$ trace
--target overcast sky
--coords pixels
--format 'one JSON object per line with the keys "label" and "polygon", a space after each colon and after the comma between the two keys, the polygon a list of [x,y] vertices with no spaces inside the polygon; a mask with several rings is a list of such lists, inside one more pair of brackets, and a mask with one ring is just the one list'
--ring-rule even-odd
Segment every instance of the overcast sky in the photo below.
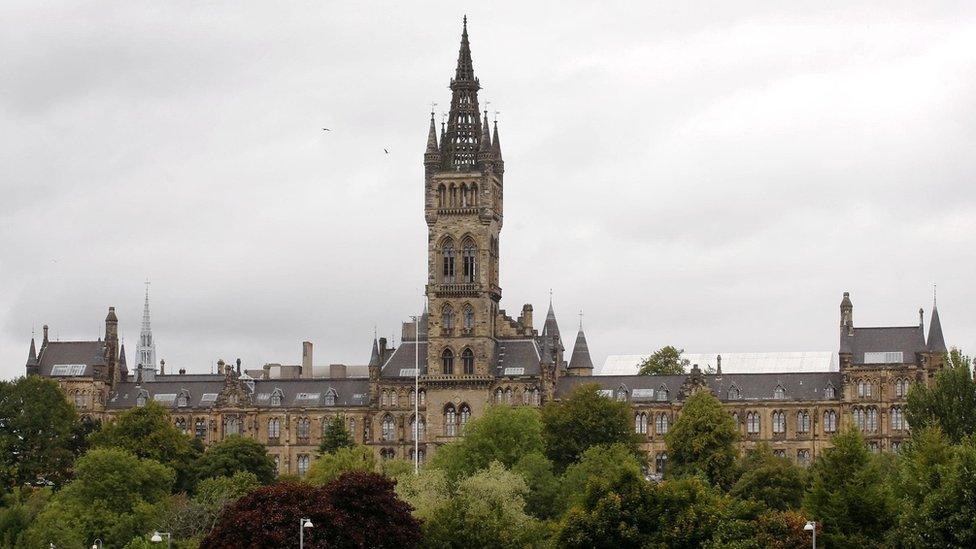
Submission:
{"label": "overcast sky", "polygon": [[426,275],[426,227],[422,213],[423,155],[431,101],[447,108],[463,13],[468,15],[475,71],[499,119],[506,169],[506,207],[501,252],[502,305],[515,317],[524,302],[534,303],[539,329],[551,287],[565,340],[573,341],[580,308],[595,363],[609,354],[643,354],[670,343],[697,352],[836,350],[841,293],[851,291],[857,325],[914,325],[923,306],[927,324],[935,282],[947,342],[976,353],[976,9],[970,2],[750,2],[512,3],[320,2],[109,2],[75,3],[3,2],[0,11],[0,379],[22,375],[32,330],[49,323],[52,339],[94,339],[102,334],[107,306],[116,305],[131,366],[141,319],[144,279],[150,278],[157,353],[171,367],[206,372],[219,357],[255,368],[266,362],[299,363],[302,339],[315,342],[315,364],[367,362],[373,331],[399,339],[400,322],[420,308]]}

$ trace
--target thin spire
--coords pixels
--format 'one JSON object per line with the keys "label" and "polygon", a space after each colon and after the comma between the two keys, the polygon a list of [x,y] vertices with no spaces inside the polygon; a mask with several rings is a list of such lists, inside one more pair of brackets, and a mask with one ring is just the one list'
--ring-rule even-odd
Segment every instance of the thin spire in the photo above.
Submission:
{"label": "thin spire", "polygon": [[438,146],[434,113],[435,112],[431,111],[431,115],[427,146],[426,152],[431,153],[435,153],[439,151]]}
{"label": "thin spire", "polygon": [[374,339],[372,349],[371,357],[368,365],[371,367],[374,366],[380,366],[380,360],[378,342],[377,337],[374,330]]}
{"label": "thin spire", "polygon": [[38,361],[36,350],[35,340],[33,336],[32,336],[30,344],[29,352],[29,356],[27,362],[27,366],[36,365]]}
{"label": "thin spire", "polygon": [[475,164],[481,134],[480,113],[477,94],[480,87],[477,77],[475,79],[465,17],[463,27],[455,77],[451,80],[452,100],[447,122],[446,134],[441,144],[444,149],[444,166],[459,170],[472,168]]}
{"label": "thin spire", "polygon": [[576,339],[571,360],[568,366],[569,370],[593,370],[593,364],[589,353],[588,346],[584,333],[581,326]]}
{"label": "thin spire", "polygon": [[149,291],[150,281],[147,279],[145,283],[146,288],[145,293],[143,318],[137,350],[137,363],[145,368],[156,369],[156,351],[155,344],[151,328],[151,321],[149,301]]}
{"label": "thin spire", "polygon": [[939,353],[943,353],[947,352],[947,348],[943,334],[938,310],[934,294],[933,299],[933,306],[932,313],[930,317],[929,334],[928,332],[927,346],[930,352]]}
{"label": "thin spire", "polygon": [[496,160],[501,160],[502,156],[500,145],[500,142],[498,126],[497,117],[494,121],[494,135],[492,143],[492,152],[495,154]]}
{"label": "thin spire", "polygon": [[482,133],[479,146],[479,151],[485,152],[489,152],[491,149],[491,136],[489,128],[488,113],[487,109],[484,112],[484,117],[482,127]]}

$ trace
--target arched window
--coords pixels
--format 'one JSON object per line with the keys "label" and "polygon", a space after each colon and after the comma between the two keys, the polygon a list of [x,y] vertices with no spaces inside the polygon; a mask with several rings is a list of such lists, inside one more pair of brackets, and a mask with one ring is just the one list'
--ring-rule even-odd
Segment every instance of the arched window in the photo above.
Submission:
{"label": "arched window", "polygon": [[416,393],[412,388],[409,393],[410,405],[412,406],[416,404]]}
{"label": "arched window", "polygon": [[325,396],[325,406],[335,406],[337,398],[337,392],[333,388],[329,388]]}
{"label": "arched window", "polygon": [[731,415],[734,424],[737,430],[739,428],[740,422],[739,414],[737,412],[733,412]]}
{"label": "arched window", "polygon": [[411,440],[424,441],[425,439],[425,431],[426,433],[425,421],[422,416],[418,425],[415,416],[411,420],[411,436]]}
{"label": "arched window", "polygon": [[460,426],[462,430],[466,425],[470,418],[471,412],[470,407],[466,404],[462,404],[459,409],[460,422]]}
{"label": "arched window", "polygon": [[384,407],[388,407],[389,405],[389,395],[388,391],[384,389],[381,393],[381,406]]}
{"label": "arched window", "polygon": [[835,398],[835,389],[833,385],[828,384],[825,388],[824,391],[824,398],[828,399],[832,399]]}
{"label": "arched window", "polygon": [[384,441],[393,441],[395,437],[395,422],[392,415],[388,414],[383,417],[382,423],[381,440]]}
{"label": "arched window", "polygon": [[467,348],[461,353],[463,369],[465,375],[472,375],[475,373],[474,366],[474,355],[470,348]]}
{"label": "arched window", "polygon": [[909,383],[907,379],[898,379],[895,383],[895,391],[896,397],[902,397],[907,396],[908,388]]}
{"label": "arched window", "polygon": [[476,276],[476,256],[477,250],[472,240],[466,240],[463,245],[462,254],[463,264],[463,268],[462,272],[463,276],[463,282],[468,283],[474,283]]}
{"label": "arched window", "polygon": [[852,417],[854,425],[861,431],[865,431],[866,427],[865,417],[864,410],[856,407],[852,409]]}
{"label": "arched window", "polygon": [[452,183],[449,187],[450,201],[450,205],[453,207],[458,204],[457,193],[457,187]]}
{"label": "arched window", "polygon": [[507,388],[506,387],[505,396],[505,402],[510,405],[513,404],[513,391],[511,387]]}
{"label": "arched window", "polygon": [[759,434],[761,427],[761,418],[759,413],[755,412],[748,412],[746,420],[748,434]]}
{"label": "arched window", "polygon": [[282,405],[282,400],[283,394],[280,389],[276,388],[272,393],[270,397],[270,405],[277,407]]}
{"label": "arched window", "polygon": [[665,413],[662,412],[657,415],[656,420],[655,427],[657,435],[664,435],[668,433],[669,427],[669,416]]}
{"label": "arched window", "polygon": [[857,383],[858,396],[862,398],[871,397],[872,395],[872,384],[868,381],[863,380],[859,380]]}
{"label": "arched window", "polygon": [[533,388],[532,391],[532,405],[534,406],[538,406],[541,404],[540,399],[540,390],[537,388]]}
{"label": "arched window", "polygon": [[621,386],[616,390],[615,397],[617,401],[626,401],[628,397],[628,392],[625,386]]}
{"label": "arched window", "polygon": [[475,321],[474,316],[474,310],[470,304],[466,304],[463,309],[463,326],[464,330],[468,331],[473,330]]}
{"label": "arched window", "polygon": [[398,394],[395,390],[391,390],[390,393],[390,403],[391,407],[397,407],[398,405]]}
{"label": "arched window", "polygon": [[136,405],[140,407],[145,406],[147,402],[148,398],[148,392],[142,389],[138,394],[136,398]]}
{"label": "arched window", "polygon": [[273,418],[268,420],[268,435],[269,439],[278,439],[280,436],[280,420],[277,418]]}
{"label": "arched window", "polygon": [[84,408],[85,404],[84,394],[80,391],[75,390],[73,394],[74,404],[76,408]]}
{"label": "arched window", "polygon": [[781,411],[774,411],[772,414],[772,429],[773,433],[780,434],[785,434],[786,430],[786,420],[785,413]]}
{"label": "arched window", "polygon": [[195,420],[194,427],[195,434],[196,438],[201,439],[205,438],[207,430],[206,424],[206,420],[199,418]]}
{"label": "arched window", "polygon": [[437,190],[437,204],[440,209],[446,207],[446,189],[445,185],[441,184]]}
{"label": "arched window", "polygon": [[797,431],[800,433],[808,433],[810,429],[810,416],[809,412],[805,410],[797,411]]}
{"label": "arched window", "polygon": [[866,410],[866,427],[869,432],[873,432],[877,431],[878,421],[878,414],[876,408],[871,407]]}
{"label": "arched window", "polygon": [[421,406],[425,406],[426,404],[426,394],[425,390],[421,389],[419,393],[420,400],[419,405]]}
{"label": "arched window", "polygon": [[741,398],[741,394],[739,388],[733,384],[728,391],[728,400],[738,400]]}
{"label": "arched window", "polygon": [[449,348],[445,348],[441,354],[442,366],[442,373],[446,375],[453,375],[454,357],[453,352]]}
{"label": "arched window", "polygon": [[175,420],[175,425],[178,431],[183,435],[187,434],[187,424],[185,418],[180,417]]}
{"label": "arched window", "polygon": [[477,206],[478,200],[478,186],[476,183],[472,183],[471,188],[471,197],[469,203],[470,206]]}
{"label": "arched window", "polygon": [[441,318],[442,328],[447,331],[453,330],[454,326],[454,312],[453,308],[450,304],[446,304],[442,309]]}
{"label": "arched window", "polygon": [[457,419],[456,410],[452,403],[445,406],[444,413],[444,435],[451,437],[456,436],[457,432]]}
{"label": "arched window", "polygon": [[662,452],[657,454],[655,460],[655,472],[659,475],[664,475],[666,469],[667,461],[667,454]]}
{"label": "arched window", "polygon": [[[418,463],[423,464],[425,460],[425,452],[424,448],[419,448],[417,454],[416,453]],[[411,447],[410,452],[410,456],[412,462],[415,456],[415,449]]]}
{"label": "arched window", "polygon": [[302,477],[306,474],[309,468],[310,464],[310,456],[306,454],[302,454],[297,456],[297,463],[298,475]]}
{"label": "arched window", "polygon": [[635,415],[635,432],[639,434],[646,434],[648,425],[648,418],[646,413],[640,412]]}
{"label": "arched window", "polygon": [[669,401],[669,391],[666,385],[662,384],[659,388],[656,395],[656,401]]}
{"label": "arched window", "polygon": [[380,451],[382,460],[390,460],[394,459],[395,455],[395,450],[391,448],[385,448]]}
{"label": "arched window", "polygon": [[837,413],[833,410],[829,410],[824,412],[824,433],[832,433],[836,432],[837,428]]}
{"label": "arched window", "polygon": [[306,440],[309,438],[310,428],[310,420],[307,418],[299,418],[297,424],[297,436],[299,439]]}
{"label": "arched window", "polygon": [[354,443],[357,439],[357,422],[355,418],[349,418],[349,432]]}
{"label": "arched window", "polygon": [[895,431],[901,431],[905,429],[905,426],[903,414],[901,408],[897,406],[891,408],[890,415],[891,429]]}
{"label": "arched window", "polygon": [[503,402],[503,397],[504,393],[502,388],[497,388],[495,392],[495,400],[496,404],[502,404]]}
{"label": "arched window", "polygon": [[185,389],[178,394],[176,403],[177,407],[181,407],[181,408],[189,406],[189,394]]}
{"label": "arched window", "polygon": [[461,207],[467,207],[469,198],[468,193],[468,188],[466,184],[462,184],[460,188],[460,193]]}
{"label": "arched window", "polygon": [[785,399],[786,395],[785,389],[781,385],[777,385],[774,389],[773,398],[779,400]]}
{"label": "arched window", "polygon": [[445,283],[451,283],[455,281],[455,253],[453,243],[449,240],[444,243],[442,250],[442,258],[443,266],[442,273],[443,277],[442,281]]}
{"label": "arched window", "polygon": [[797,452],[797,461],[800,466],[805,467],[810,465],[811,458],[810,449],[799,449]]}
{"label": "arched window", "polygon": [[240,434],[240,420],[235,417],[231,417],[224,420],[224,436],[236,435]]}

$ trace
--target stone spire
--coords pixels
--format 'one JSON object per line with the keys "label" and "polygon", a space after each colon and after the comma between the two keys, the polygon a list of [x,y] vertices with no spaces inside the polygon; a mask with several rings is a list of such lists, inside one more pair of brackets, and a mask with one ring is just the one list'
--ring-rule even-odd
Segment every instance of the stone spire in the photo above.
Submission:
{"label": "stone spire", "polygon": [[368,365],[370,367],[380,367],[380,358],[378,342],[374,334],[374,339],[371,356]]}
{"label": "stone spire", "polygon": [[496,161],[500,161],[502,158],[499,133],[498,129],[497,118],[494,122],[494,136],[492,142],[492,150],[495,155]]}
{"label": "stone spire", "polygon": [[29,355],[26,364],[28,374],[37,373],[31,368],[36,369],[39,365],[36,349],[35,340],[32,335],[29,351]]}
{"label": "stone spire", "polygon": [[146,286],[143,316],[138,346],[137,347],[137,367],[156,370],[156,350],[151,328],[149,300],[149,283],[147,279]]}
{"label": "stone spire", "polygon": [[437,139],[436,127],[435,122],[434,113],[432,110],[431,115],[428,137],[427,144],[426,153],[438,153],[439,151]]}
{"label": "stone spire", "polygon": [[455,76],[451,81],[452,99],[447,124],[445,139],[445,148],[444,167],[459,170],[469,170],[474,167],[481,137],[481,126],[479,118],[478,93],[481,85],[474,74],[465,16]]}
{"label": "stone spire", "polygon": [[572,356],[568,368],[569,372],[574,375],[591,375],[593,368],[593,364],[589,353],[588,346],[582,326],[581,326],[578,332],[573,350]]}
{"label": "stone spire", "polygon": [[935,353],[943,353],[947,352],[947,348],[942,331],[937,305],[934,299],[927,341],[927,346],[929,351]]}
{"label": "stone spire", "polygon": [[551,337],[560,338],[560,333],[551,298],[544,326],[544,331]]}
{"label": "stone spire", "polygon": [[485,109],[482,127],[482,133],[478,151],[486,152],[490,152],[492,147],[490,130],[489,128],[488,113]]}
{"label": "stone spire", "polygon": [[124,343],[120,344],[119,359],[119,366],[121,370],[127,372],[127,363],[125,355],[125,350]]}

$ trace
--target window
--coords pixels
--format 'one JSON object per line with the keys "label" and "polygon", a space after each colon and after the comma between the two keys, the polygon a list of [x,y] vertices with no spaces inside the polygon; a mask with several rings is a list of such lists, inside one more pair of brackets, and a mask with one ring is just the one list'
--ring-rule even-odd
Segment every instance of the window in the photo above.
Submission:
{"label": "window", "polygon": [[86,407],[85,399],[85,395],[79,391],[75,391],[73,395],[74,397],[74,405],[78,408],[82,408]]}
{"label": "window", "polygon": [[136,405],[140,407],[145,406],[148,398],[148,393],[145,391],[140,391],[136,399]]}
{"label": "window", "polygon": [[635,415],[635,432],[639,434],[647,434],[648,421],[647,414],[642,412]]}
{"label": "window", "polygon": [[655,458],[655,472],[659,475],[664,475],[666,469],[667,461],[667,454],[662,452],[657,454]]}
{"label": "window", "polygon": [[786,430],[786,417],[784,412],[780,411],[774,411],[772,414],[772,430],[774,434],[785,434]]}
{"label": "window", "polygon": [[384,389],[381,393],[381,406],[384,407],[388,407],[389,405],[389,395],[388,391]]}
{"label": "window", "polygon": [[455,254],[452,241],[448,241],[443,245],[442,252],[442,261],[443,265],[442,274],[442,281],[445,283],[451,283],[455,281]]}
{"label": "window", "polygon": [[280,436],[280,420],[277,418],[273,418],[268,421],[268,435],[269,439],[278,439]]}
{"label": "window", "polygon": [[444,430],[445,436],[449,436],[452,437],[457,435],[457,423],[456,410],[452,404],[448,404],[445,408],[444,413]]}
{"label": "window", "polygon": [[471,349],[467,348],[462,353],[462,360],[463,370],[465,375],[472,375],[475,373],[474,368],[474,355]]}
{"label": "window", "polygon": [[538,406],[541,404],[540,399],[540,390],[537,388],[533,388],[531,392],[532,392],[532,405],[534,406]]}
{"label": "window", "polygon": [[[416,455],[417,457],[417,462],[422,465],[425,460],[425,451],[423,448],[419,448],[419,450]],[[410,454],[411,461],[413,461],[415,456],[415,449],[411,447]]]}
{"label": "window", "polygon": [[442,365],[442,370],[443,374],[448,375],[453,375],[454,356],[452,351],[449,349],[444,349],[441,355]]}
{"label": "window", "polygon": [[669,391],[665,385],[661,385],[658,390],[656,397],[657,401],[669,401]]}
{"label": "window", "polygon": [[473,330],[474,326],[474,311],[471,305],[465,305],[463,311],[463,325],[464,329],[468,331]]}
{"label": "window", "polygon": [[831,399],[835,398],[835,389],[833,385],[829,385],[825,387],[824,392],[824,398]]}
{"label": "window", "polygon": [[669,428],[669,416],[665,413],[662,412],[657,415],[656,420],[655,427],[657,435],[664,435],[668,432]]}
{"label": "window", "polygon": [[468,283],[474,283],[476,276],[476,259],[476,248],[473,242],[469,240],[464,243],[462,252],[463,270],[463,282]]}
{"label": "window", "polygon": [[858,380],[857,385],[858,397],[864,398],[872,396],[872,384],[868,381],[862,380]]}
{"label": "window", "polygon": [[908,391],[909,383],[907,379],[898,379],[895,383],[895,393],[896,397],[903,397],[907,396]]}
{"label": "window", "polygon": [[777,385],[774,389],[773,394],[773,398],[778,400],[782,400],[786,398],[786,394],[785,390],[781,385]]}
{"label": "window", "polygon": [[446,304],[442,309],[441,321],[442,323],[442,328],[447,331],[453,330],[454,326],[454,312],[453,308],[450,304]]}
{"label": "window", "polygon": [[416,392],[412,389],[411,388],[409,395],[409,399],[411,407],[412,406],[416,404]]}
{"label": "window", "polygon": [[349,418],[349,431],[354,443],[357,439],[357,423],[355,418]]}
{"label": "window", "polygon": [[393,417],[389,414],[388,414],[383,417],[382,423],[381,440],[384,441],[393,441],[395,438],[395,422]]}
{"label": "window", "polygon": [[398,394],[395,390],[391,390],[390,393],[390,404],[393,408],[398,406]]}
{"label": "window", "polygon": [[511,387],[507,388],[506,387],[505,396],[505,402],[510,405],[513,404],[513,391]]}
{"label": "window", "polygon": [[527,389],[525,389],[521,391],[522,399],[522,404],[524,405],[528,405],[530,400],[530,391]]}
{"label": "window", "polygon": [[426,433],[425,421],[422,416],[418,425],[415,417],[411,419],[411,434],[412,440],[425,441],[425,431]]}
{"label": "window", "polygon": [[271,395],[270,400],[270,405],[275,407],[282,406],[282,398],[283,394],[280,389],[276,388]]}
{"label": "window", "polygon": [[804,410],[797,412],[797,431],[800,433],[808,433],[810,430],[810,415],[808,411]]}
{"label": "window", "polygon": [[326,393],[325,398],[325,406],[335,406],[337,398],[337,393],[334,389],[330,388]]}
{"label": "window", "polygon": [[306,440],[309,438],[310,428],[310,420],[307,418],[299,418],[297,424],[297,437],[300,439]]}
{"label": "window", "polygon": [[740,400],[741,396],[740,390],[734,384],[728,391],[728,400]]}
{"label": "window", "polygon": [[445,185],[441,184],[437,190],[437,203],[439,208],[442,208],[446,206],[446,189]]}
{"label": "window", "polygon": [[462,431],[466,424],[470,418],[471,412],[470,407],[466,404],[462,404],[459,409],[460,419],[460,424]]}
{"label": "window", "polygon": [[877,409],[872,407],[866,410],[866,424],[868,432],[873,432],[877,431],[878,421],[878,416]]}
{"label": "window", "polygon": [[627,400],[628,394],[627,389],[622,386],[617,389],[615,396],[616,400],[622,402]]}
{"label": "window", "polygon": [[419,393],[420,400],[419,405],[421,406],[425,406],[426,404],[426,394],[425,390],[421,389]]}
{"label": "window", "polygon": [[786,450],[784,449],[774,449],[773,451],[773,455],[777,457],[784,458],[786,457]]}
{"label": "window", "polygon": [[760,432],[761,424],[761,419],[759,413],[755,412],[748,412],[746,420],[748,434],[757,434]]}
{"label": "window", "polygon": [[880,446],[878,442],[876,441],[870,441],[868,444],[868,448],[870,452],[875,453],[879,453],[880,451]]}
{"label": "window", "polygon": [[731,414],[733,422],[737,430],[739,428],[740,422],[740,418],[738,412],[734,412]]}
{"label": "window", "polygon": [[206,421],[203,419],[196,419],[194,425],[194,432],[195,436],[199,439],[203,439],[206,435]]}
{"label": "window", "polygon": [[280,457],[277,453],[273,456],[274,466],[274,471],[276,477],[280,472]]}
{"label": "window", "polygon": [[892,452],[897,453],[899,453],[901,449],[901,441],[892,441],[891,444],[891,448]]}
{"label": "window", "polygon": [[298,476],[304,477],[307,472],[309,468],[310,462],[310,456],[306,454],[300,454],[297,459],[298,471]]}
{"label": "window", "polygon": [[177,429],[182,434],[187,434],[187,423],[185,418],[177,418],[175,421],[175,425]]}
{"label": "window", "polygon": [[837,413],[833,410],[829,410],[824,412],[823,425],[824,423],[824,433],[832,433],[836,432],[837,428]]}
{"label": "window", "polygon": [[801,466],[806,467],[810,465],[811,457],[811,453],[809,449],[799,449],[797,452],[797,463]]}
{"label": "window", "polygon": [[385,448],[380,451],[382,460],[391,460],[395,457],[395,453],[394,449],[390,448]]}
{"label": "window", "polygon": [[224,423],[224,436],[239,435],[240,433],[240,421],[237,417],[232,417],[226,419]]}
{"label": "window", "polygon": [[504,392],[502,388],[497,388],[495,392],[495,403],[498,404],[503,404]]}
{"label": "window", "polygon": [[185,390],[179,393],[176,401],[177,407],[181,407],[181,408],[189,406],[189,395]]}
{"label": "window", "polygon": [[890,415],[891,429],[895,431],[900,431],[905,430],[906,426],[903,413],[900,407],[895,406],[891,408]]}

